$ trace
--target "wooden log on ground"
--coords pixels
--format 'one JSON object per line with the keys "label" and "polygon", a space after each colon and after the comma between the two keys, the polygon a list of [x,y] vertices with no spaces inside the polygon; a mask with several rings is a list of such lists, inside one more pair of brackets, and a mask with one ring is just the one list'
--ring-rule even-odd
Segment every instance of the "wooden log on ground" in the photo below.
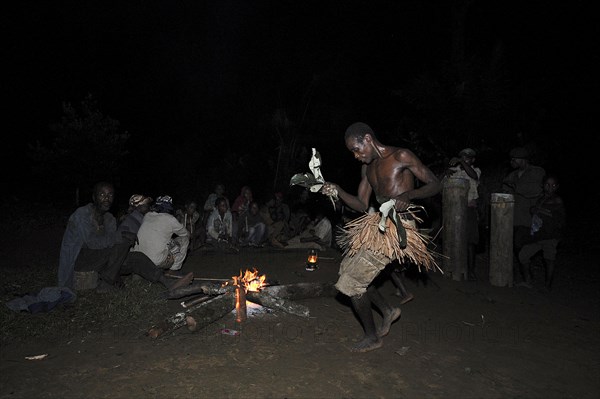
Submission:
{"label": "wooden log on ground", "polygon": [[250,301],[272,309],[282,310],[288,313],[303,317],[308,317],[310,313],[309,309],[305,306],[293,302],[287,299],[272,296],[265,292],[248,292],[246,295],[246,299]]}
{"label": "wooden log on ground", "polygon": [[146,334],[152,338],[157,338],[165,334],[176,330],[187,325],[190,331],[195,331],[204,327],[220,319],[234,310],[235,306],[235,292],[227,292],[209,300],[190,307],[183,312],[179,312],[174,315],[151,327]]}
{"label": "wooden log on ground", "polygon": [[236,288],[232,286],[223,286],[217,283],[203,281],[205,282],[195,282],[187,286],[176,288],[178,289],[170,290],[165,292],[165,297],[168,299],[177,299],[195,294],[218,295],[233,291]]}
{"label": "wooden log on ground", "polygon": [[294,300],[314,298],[319,297],[334,297],[338,292],[333,283],[313,282],[306,282],[302,283],[267,286],[262,288],[261,292],[274,297],[282,298]]}

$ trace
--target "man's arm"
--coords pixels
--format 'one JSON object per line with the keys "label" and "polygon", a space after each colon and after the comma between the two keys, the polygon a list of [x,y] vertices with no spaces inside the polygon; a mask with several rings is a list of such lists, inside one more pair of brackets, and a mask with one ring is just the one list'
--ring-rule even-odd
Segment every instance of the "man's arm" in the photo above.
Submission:
{"label": "man's arm", "polygon": [[338,184],[326,182],[321,190],[323,194],[329,195],[336,191],[339,198],[351,208],[360,212],[366,212],[369,205],[369,200],[372,193],[372,188],[368,181],[366,174],[367,165],[363,165],[361,171],[361,180],[358,187],[358,195],[356,196],[350,194],[344,191]]}
{"label": "man's arm", "polygon": [[463,169],[468,176],[476,181],[480,179],[477,173],[472,166],[465,162],[463,158],[461,157],[453,157],[449,162],[450,166],[455,166],[459,163]]}
{"label": "man's arm", "polygon": [[431,197],[439,193],[442,188],[442,184],[434,173],[410,150],[404,150],[399,152],[395,155],[397,160],[409,170],[422,184],[420,187],[404,192],[396,197],[396,209],[400,211],[407,209],[413,199],[422,199]]}

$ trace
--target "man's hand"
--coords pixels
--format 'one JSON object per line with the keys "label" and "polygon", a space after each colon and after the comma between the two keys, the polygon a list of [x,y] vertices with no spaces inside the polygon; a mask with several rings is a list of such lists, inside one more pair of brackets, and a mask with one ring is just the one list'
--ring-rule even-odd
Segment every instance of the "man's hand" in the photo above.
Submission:
{"label": "man's hand", "polygon": [[458,164],[459,162],[460,164],[461,158],[455,157],[454,157],[450,159],[449,164],[450,166],[454,166]]}
{"label": "man's hand", "polygon": [[326,182],[321,189],[321,193],[325,195],[332,196],[336,196],[338,192],[338,185],[334,183]]}
{"label": "man's hand", "polygon": [[395,197],[396,201],[395,206],[396,211],[400,212],[405,210],[409,207],[410,203],[410,199],[408,193],[409,192],[405,192],[399,195],[400,196]]}

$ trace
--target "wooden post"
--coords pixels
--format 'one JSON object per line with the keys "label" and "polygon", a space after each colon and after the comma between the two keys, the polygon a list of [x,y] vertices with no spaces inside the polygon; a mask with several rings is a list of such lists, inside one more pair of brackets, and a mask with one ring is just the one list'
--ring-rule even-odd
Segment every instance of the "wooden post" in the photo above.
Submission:
{"label": "wooden post", "polygon": [[446,276],[452,276],[453,280],[460,281],[467,278],[467,267],[468,247],[466,231],[467,203],[467,195],[469,187],[469,180],[461,178],[449,177],[444,179],[442,195],[443,227],[443,252],[446,257],[443,261],[444,268],[443,269]]}
{"label": "wooden post", "polygon": [[513,194],[493,193],[491,194],[490,255],[489,278],[491,285],[503,287],[504,286],[512,287],[513,283],[513,226],[514,198]]}

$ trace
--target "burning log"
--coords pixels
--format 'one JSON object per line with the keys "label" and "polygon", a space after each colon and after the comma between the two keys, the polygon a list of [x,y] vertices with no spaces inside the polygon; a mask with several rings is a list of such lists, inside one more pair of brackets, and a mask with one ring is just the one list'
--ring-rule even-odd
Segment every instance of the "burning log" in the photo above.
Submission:
{"label": "burning log", "polygon": [[293,302],[286,299],[272,296],[267,293],[261,292],[246,292],[246,298],[250,301],[256,303],[269,308],[282,310],[288,313],[303,317],[308,317],[310,312],[307,307]]}
{"label": "burning log", "polygon": [[157,338],[162,335],[176,330],[186,325],[190,331],[195,331],[200,328],[207,326],[219,319],[232,312],[235,307],[235,294],[231,291],[204,302],[188,307],[184,312],[180,312],[151,327],[146,334],[152,338]]}
{"label": "burning log", "polygon": [[235,290],[236,300],[235,308],[236,310],[236,322],[240,323],[246,321],[247,319],[246,293],[244,287],[238,285]]}
{"label": "burning log", "polygon": [[147,333],[150,337],[155,338],[185,326],[192,332],[208,325],[230,313],[236,309],[236,322],[243,322],[247,319],[246,306],[246,300],[250,301],[269,308],[279,310],[302,317],[308,317],[310,312],[307,307],[293,302],[292,299],[303,299],[324,296],[335,296],[337,291],[332,283],[303,283],[283,285],[268,285],[265,275],[259,275],[255,268],[253,271],[240,272],[240,276],[234,276],[230,279],[202,279],[193,284],[175,289],[165,293],[167,299],[175,299],[197,294],[205,294],[181,302],[182,307],[187,310],[175,314],[157,325],[153,326]]}

